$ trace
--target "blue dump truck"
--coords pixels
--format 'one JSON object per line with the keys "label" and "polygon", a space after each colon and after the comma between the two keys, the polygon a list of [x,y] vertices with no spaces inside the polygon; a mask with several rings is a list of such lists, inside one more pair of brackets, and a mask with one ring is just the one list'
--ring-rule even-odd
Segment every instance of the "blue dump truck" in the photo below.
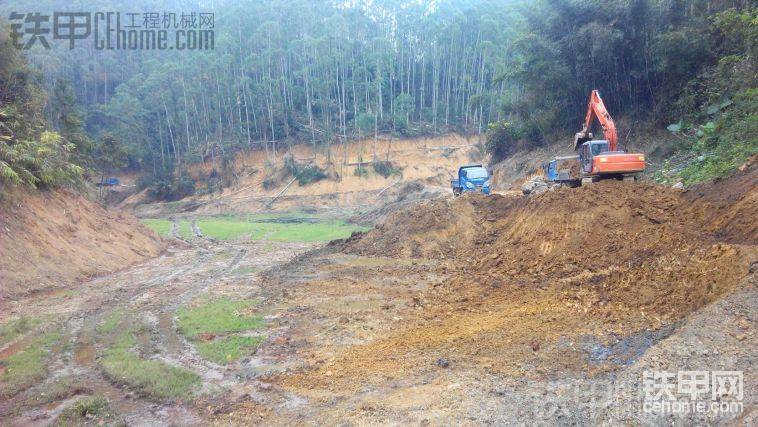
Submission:
{"label": "blue dump truck", "polygon": [[480,165],[469,165],[460,167],[458,171],[458,179],[451,180],[451,184],[454,196],[457,196],[464,192],[471,191],[480,191],[485,194],[490,194],[490,185],[489,174],[486,168],[479,164]]}
{"label": "blue dump truck", "polygon": [[110,177],[112,178],[104,178],[98,183],[95,185],[98,186],[103,187],[116,186],[120,185],[120,181],[116,178],[114,177]]}

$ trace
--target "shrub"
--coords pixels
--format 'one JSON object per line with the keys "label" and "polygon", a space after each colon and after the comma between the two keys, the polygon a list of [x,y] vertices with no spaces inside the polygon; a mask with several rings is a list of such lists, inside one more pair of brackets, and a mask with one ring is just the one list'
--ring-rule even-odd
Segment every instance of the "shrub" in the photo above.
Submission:
{"label": "shrub", "polygon": [[157,170],[155,174],[150,175],[146,175],[140,178],[138,185],[142,188],[147,188],[150,196],[157,200],[164,200],[169,201],[178,200],[191,195],[195,193],[195,183],[189,176],[185,175],[177,178],[172,167],[168,167]]}
{"label": "shrub", "polygon": [[395,167],[390,161],[377,161],[372,164],[373,170],[378,174],[387,179],[390,176],[401,176],[402,172],[399,168]]}
{"label": "shrub", "polygon": [[0,134],[0,181],[13,185],[26,185],[33,188],[40,187],[50,187],[77,183],[81,177],[83,171],[81,167],[69,161],[70,153],[75,149],[74,145],[63,141],[58,133],[45,131],[40,134],[38,138],[33,139],[15,140],[10,136]]}
{"label": "shrub", "polygon": [[[319,181],[327,177],[325,170],[315,165],[311,164],[302,165],[298,164],[292,156],[287,156],[284,160],[284,169],[297,179],[299,185],[303,186],[315,182]],[[264,179],[264,188],[266,188],[266,183]]]}
{"label": "shrub", "polygon": [[755,112],[758,104],[758,89],[749,89],[738,94],[731,105],[717,118],[715,123],[709,122],[697,128],[694,135],[688,138],[689,146],[685,150],[702,155],[702,159],[687,165],[679,174],[686,184],[708,181],[728,174],[734,171],[750,157],[758,152],[758,116]]}
{"label": "shrub", "polygon": [[525,148],[525,144],[521,140],[523,133],[519,127],[507,121],[502,120],[489,124],[485,138],[486,139],[485,146],[487,151],[492,157],[495,162],[499,161],[511,155],[520,149]]}
{"label": "shrub", "polygon": [[359,164],[355,169],[353,174],[358,177],[362,177],[363,178],[368,176],[368,170],[361,164]]}
{"label": "shrub", "polygon": [[298,184],[302,186],[311,183],[319,181],[327,177],[325,170],[317,166],[313,165],[308,165],[301,169],[297,176]]}

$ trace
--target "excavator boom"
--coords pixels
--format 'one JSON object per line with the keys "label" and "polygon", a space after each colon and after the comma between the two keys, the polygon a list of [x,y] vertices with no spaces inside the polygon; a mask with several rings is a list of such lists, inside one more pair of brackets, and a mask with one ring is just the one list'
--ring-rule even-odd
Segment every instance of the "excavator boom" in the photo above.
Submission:
{"label": "excavator boom", "polygon": [[592,135],[590,131],[594,118],[599,121],[603,129],[605,138],[608,142],[609,147],[609,151],[617,151],[617,133],[615,124],[612,118],[608,112],[597,90],[592,90],[589,101],[585,119],[582,130],[575,135],[574,145],[574,149],[578,150],[582,143],[592,139]]}

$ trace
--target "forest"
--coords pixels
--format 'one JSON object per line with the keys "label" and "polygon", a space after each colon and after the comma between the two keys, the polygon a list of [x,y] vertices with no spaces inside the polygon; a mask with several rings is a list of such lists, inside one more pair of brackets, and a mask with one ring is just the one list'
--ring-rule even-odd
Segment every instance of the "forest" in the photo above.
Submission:
{"label": "forest", "polygon": [[228,160],[239,150],[264,150],[272,155],[295,143],[308,142],[316,149],[358,138],[388,135],[412,137],[453,131],[489,135],[488,147],[495,161],[518,149],[551,144],[577,130],[590,89],[599,89],[614,116],[647,121],[679,136],[680,150],[702,156],[704,160],[681,171],[691,183],[729,173],[758,149],[756,42],[758,38],[756,5],[752,1],[664,0],[443,0],[433,1],[374,0],[164,1],[158,5],[142,0],[124,4],[105,0],[80,2],[9,0],[0,6],[1,17],[7,19],[11,12],[94,11],[210,11],[215,15],[214,49],[200,51],[97,50],[82,41],[73,50],[65,43],[54,43],[51,50],[38,44],[28,51],[13,48],[8,22],[3,21],[0,44],[0,175],[6,184],[61,185],[124,167],[143,170],[150,181],[181,179],[183,170],[190,162]]}

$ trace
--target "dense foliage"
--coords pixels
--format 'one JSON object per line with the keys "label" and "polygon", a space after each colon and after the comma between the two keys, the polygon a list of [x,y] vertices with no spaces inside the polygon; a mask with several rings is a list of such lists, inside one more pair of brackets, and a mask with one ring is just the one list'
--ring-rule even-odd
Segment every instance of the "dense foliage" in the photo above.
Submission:
{"label": "dense foliage", "polygon": [[[47,51],[38,46],[28,52],[32,62],[43,71],[50,98],[45,110],[49,123],[69,143],[76,145],[83,162],[99,150],[109,153],[100,168],[114,168],[126,164],[149,171],[169,189],[178,189],[187,163],[228,158],[238,149],[259,148],[273,154],[295,141],[310,141],[317,147],[388,132],[412,136],[445,131],[486,132],[503,139],[488,145],[496,160],[519,148],[549,143],[577,132],[590,89],[599,89],[613,115],[654,121],[663,126],[681,122],[680,131],[693,133],[709,121],[720,130],[706,143],[711,154],[729,138],[749,138],[754,115],[735,112],[737,108],[755,111],[755,97],[746,91],[755,88],[756,10],[751,2],[695,0],[449,0],[429,1],[375,0],[333,1],[311,0],[218,0],[210,4],[179,0],[164,0],[159,7],[145,0],[132,1],[128,7],[106,0],[86,3],[43,0],[35,3],[34,11],[99,10],[191,12],[199,9],[215,12],[215,50],[206,51],[95,51],[83,40],[71,51],[66,44]],[[27,2],[8,0],[0,9],[5,17],[12,10],[29,10]],[[681,150],[697,150],[693,142],[681,146]]]}
{"label": "dense foliage", "polygon": [[64,138],[59,133],[46,130],[42,109],[45,95],[36,82],[36,75],[28,69],[23,59],[13,47],[5,33],[0,32],[0,91],[0,190],[4,184],[23,185],[32,187],[47,186],[76,183],[83,170],[71,161],[77,147],[71,140]]}

